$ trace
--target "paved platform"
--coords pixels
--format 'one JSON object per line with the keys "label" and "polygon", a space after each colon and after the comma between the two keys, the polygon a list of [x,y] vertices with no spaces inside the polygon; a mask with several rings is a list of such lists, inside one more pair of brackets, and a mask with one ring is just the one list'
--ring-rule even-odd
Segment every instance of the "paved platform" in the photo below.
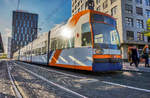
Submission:
{"label": "paved platform", "polygon": [[145,67],[145,64],[144,63],[140,63],[138,67],[135,67],[135,66],[133,63],[131,67],[130,64],[131,63],[125,62],[123,64],[123,70],[129,71],[133,71],[144,72],[150,72],[150,67]]}

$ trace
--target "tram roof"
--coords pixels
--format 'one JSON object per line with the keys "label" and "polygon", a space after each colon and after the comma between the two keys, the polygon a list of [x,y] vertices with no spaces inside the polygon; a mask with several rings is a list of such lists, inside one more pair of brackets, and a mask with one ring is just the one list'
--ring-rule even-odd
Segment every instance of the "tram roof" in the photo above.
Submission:
{"label": "tram roof", "polygon": [[82,11],[78,13],[71,17],[71,20],[70,18],[69,22],[72,26],[76,25],[78,21],[81,17],[82,16],[88,13],[99,14],[105,16],[107,16],[115,20],[116,20],[116,19],[108,14],[101,12],[93,10],[86,10]]}

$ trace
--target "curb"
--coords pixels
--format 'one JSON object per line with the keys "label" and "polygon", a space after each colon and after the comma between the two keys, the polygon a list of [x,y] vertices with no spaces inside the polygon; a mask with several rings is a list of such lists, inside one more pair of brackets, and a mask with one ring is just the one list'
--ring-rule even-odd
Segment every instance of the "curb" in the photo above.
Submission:
{"label": "curb", "polygon": [[135,70],[123,69],[122,70],[122,71],[126,71],[133,72],[139,72],[146,73],[150,73],[150,71],[146,71],[138,70],[140,71]]}

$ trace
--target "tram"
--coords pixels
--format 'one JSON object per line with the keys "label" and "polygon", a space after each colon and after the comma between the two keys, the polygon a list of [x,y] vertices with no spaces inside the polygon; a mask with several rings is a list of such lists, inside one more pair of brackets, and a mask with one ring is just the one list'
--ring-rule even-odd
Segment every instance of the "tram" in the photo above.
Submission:
{"label": "tram", "polygon": [[43,35],[39,37],[35,40],[14,53],[14,58],[18,60],[28,62],[42,64],[59,67],[74,69],[81,70],[96,71],[94,72],[101,71],[115,71],[120,70],[122,69],[121,56],[120,44],[119,35],[116,28],[116,22],[114,18],[107,14],[92,10],[86,10],[78,13],[70,18],[67,23],[60,24],[51,29],[51,32],[44,33]]}

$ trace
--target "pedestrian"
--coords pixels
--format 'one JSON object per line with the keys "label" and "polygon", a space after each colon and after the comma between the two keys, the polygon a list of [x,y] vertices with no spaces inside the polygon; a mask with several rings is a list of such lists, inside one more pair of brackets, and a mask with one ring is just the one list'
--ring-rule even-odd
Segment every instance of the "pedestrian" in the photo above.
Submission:
{"label": "pedestrian", "polygon": [[132,62],[133,63],[134,63],[137,68],[139,63],[138,51],[135,45],[132,49],[131,47],[132,56],[131,54]]}
{"label": "pedestrian", "polygon": [[142,51],[143,55],[142,57],[145,59],[145,67],[149,67],[149,49],[148,45],[145,45]]}
{"label": "pedestrian", "polygon": [[128,61],[130,64],[131,67],[132,65],[133,62],[132,61],[132,56],[131,47],[128,47]]}

